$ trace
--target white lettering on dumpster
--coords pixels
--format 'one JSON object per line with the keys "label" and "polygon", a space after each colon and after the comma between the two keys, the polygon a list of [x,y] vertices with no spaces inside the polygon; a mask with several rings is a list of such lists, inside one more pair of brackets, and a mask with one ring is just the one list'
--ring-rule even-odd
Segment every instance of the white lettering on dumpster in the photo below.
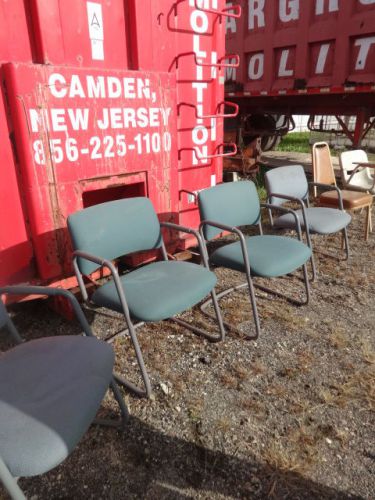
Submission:
{"label": "white lettering on dumpster", "polygon": [[264,54],[262,53],[256,53],[258,54],[254,54],[249,58],[248,69],[248,76],[250,80],[256,80],[260,79],[263,75],[264,71]]}
{"label": "white lettering on dumpster", "polygon": [[355,41],[354,45],[360,48],[359,49],[359,50],[355,65],[355,69],[358,70],[362,70],[365,68],[367,59],[371,45],[375,42],[375,37],[371,35],[371,37],[360,38]]}
{"label": "white lettering on dumpster", "polygon": [[[207,65],[211,64],[211,79],[216,77],[216,71],[217,54],[212,50],[208,56],[207,51],[202,49],[202,36],[209,31],[209,19],[206,12],[202,10],[196,9],[190,13],[190,26],[194,33],[193,38],[193,49],[197,63],[196,68],[195,80],[192,85],[196,95],[196,126],[193,128],[191,136],[194,147],[192,154],[192,165],[207,164],[208,148],[207,141],[216,139],[216,119],[212,118],[210,122],[211,135],[202,118],[204,114],[204,96],[207,89],[208,85],[204,80],[204,68],[203,64]],[[193,7],[197,6],[202,9],[218,9],[218,4],[217,0],[189,0],[189,5]]]}
{"label": "white lettering on dumpster", "polygon": [[299,0],[280,0],[279,7],[279,17],[282,22],[287,22],[300,19],[299,18]]}
{"label": "white lettering on dumpster", "polygon": [[[237,31],[237,29],[236,18],[232,17],[228,17],[227,16],[225,25],[226,29],[226,34],[231,33],[236,33]],[[234,4],[231,2],[227,2],[225,6],[230,7]]]}
{"label": "white lettering on dumpster", "polygon": [[102,11],[102,5],[99,3],[87,2],[87,11],[89,34],[90,39],[91,43],[91,51],[93,60],[104,60],[104,31]]}
{"label": "white lettering on dumpster", "polygon": [[49,88],[52,95],[57,98],[63,98],[67,97],[72,98],[102,98],[100,99],[112,98],[137,99],[142,98],[154,100],[155,96],[151,92],[149,79],[145,79],[133,77],[125,77],[121,78],[112,76],[100,76],[96,77],[89,75],[82,77],[76,74],[72,74],[69,81],[62,74],[56,73],[52,73],[49,77],[48,82]]}
{"label": "white lettering on dumpster", "polygon": [[[84,157],[94,160],[124,157],[130,153],[139,155],[169,152],[172,146],[172,136],[169,130],[172,113],[172,109],[159,76],[152,79],[132,76],[101,75],[71,74],[68,69],[63,73],[51,73],[42,92],[36,92],[36,105],[27,110],[29,131],[37,136],[33,142],[34,162],[43,166],[49,156],[55,165],[65,161],[76,162]],[[200,144],[203,140],[205,131],[195,131],[194,136]],[[196,91],[198,98],[203,101],[204,86]]]}
{"label": "white lettering on dumpster", "polygon": [[264,12],[265,0],[249,0],[248,5],[248,27],[250,31],[256,28],[260,28],[265,27],[265,17]]}
{"label": "white lettering on dumpster", "polygon": [[[324,14],[325,9],[326,5],[326,0],[316,0],[316,4],[315,13],[316,15],[320,15]],[[328,12],[334,12],[339,10],[338,0],[328,0]]]}
{"label": "white lettering on dumpster", "polygon": [[279,65],[278,76],[283,77],[293,76],[294,70],[290,68],[288,70],[287,66],[288,58],[290,50],[286,49],[281,52],[281,53]]}

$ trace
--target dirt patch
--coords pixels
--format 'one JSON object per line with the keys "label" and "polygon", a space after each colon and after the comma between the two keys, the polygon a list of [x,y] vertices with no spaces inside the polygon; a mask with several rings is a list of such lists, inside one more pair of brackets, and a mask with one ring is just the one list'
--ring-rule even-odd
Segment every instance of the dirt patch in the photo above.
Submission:
{"label": "dirt patch", "polygon": [[[139,338],[154,390],[154,397],[150,400],[138,399],[125,393],[132,419],[124,432],[92,426],[78,447],[63,464],[41,477],[20,479],[20,483],[29,498],[130,498],[161,499],[286,498],[375,498],[375,450],[374,421],[375,399],[375,347],[374,343],[375,307],[375,237],[373,233],[367,243],[363,242],[364,214],[356,214],[349,230],[351,253],[349,262],[335,260],[322,254],[342,255],[339,235],[326,239],[315,237],[319,278],[312,286],[312,299],[308,306],[297,307],[263,292],[257,293],[262,332],[257,342],[246,341],[243,336],[229,334],[224,343],[211,344],[169,321],[142,329]],[[28,339],[52,332],[59,334],[78,333],[78,328],[49,311],[44,301],[20,305],[15,312],[15,321]],[[246,295],[241,292],[222,300],[222,308],[226,319],[253,332],[251,309]],[[101,311],[86,311],[95,333],[105,336],[123,328],[122,319]],[[135,379],[137,372],[127,338],[119,338],[114,342],[118,368]],[[303,289],[298,275],[274,281],[271,285],[290,293]],[[241,275],[218,269],[219,290],[232,282],[241,282]],[[104,415],[117,412],[113,399],[108,395],[100,412]],[[190,320],[205,324],[198,309],[183,315]]]}

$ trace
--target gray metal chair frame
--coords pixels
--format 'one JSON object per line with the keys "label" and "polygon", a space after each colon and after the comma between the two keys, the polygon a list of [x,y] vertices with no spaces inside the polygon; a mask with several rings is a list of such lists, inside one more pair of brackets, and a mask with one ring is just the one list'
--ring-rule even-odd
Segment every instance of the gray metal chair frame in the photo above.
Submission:
{"label": "gray metal chair frame", "polygon": [[[0,295],[7,294],[21,296],[29,295],[54,297],[61,296],[65,298],[69,301],[82,328],[85,336],[94,337],[90,327],[75,297],[69,292],[63,289],[52,288],[39,286],[16,286],[5,286],[0,288]],[[129,414],[127,408],[120,391],[114,379],[110,383],[110,387],[119,406],[121,415],[120,421],[114,421],[106,419],[95,419],[93,423],[101,425],[119,428],[123,428],[129,419]],[[0,455],[0,479],[13,500],[22,500],[26,498],[20,487],[17,483],[17,478],[14,478]],[[13,322],[7,312],[0,298],[0,327],[5,326],[8,330],[16,344],[22,344],[24,341],[19,334]]]}
{"label": "gray metal chair frame", "polygon": [[[114,282],[121,305],[127,328],[123,333],[129,333],[135,352],[137,361],[144,386],[144,390],[117,373],[114,376],[117,382],[124,386],[137,395],[142,396],[150,397],[152,391],[149,378],[137,337],[136,329],[144,325],[144,322],[134,323],[130,314],[125,291],[120,280],[120,276],[116,266],[112,261],[76,249],[73,254],[73,263],[74,269],[83,298],[87,305],[92,306],[89,298],[79,266],[78,259],[80,258],[85,259],[96,264],[102,268],[107,268]],[[202,329],[198,328],[179,318],[168,318],[190,330],[194,333],[202,336],[212,342],[217,342],[225,339],[225,330],[219,306],[217,300],[215,289],[211,290],[211,297],[214,307],[219,328],[219,333],[216,335],[211,334]],[[169,229],[194,235],[197,239],[201,254],[205,257],[206,253],[203,242],[198,231],[187,227],[172,223],[166,222],[160,222],[160,226]],[[161,243],[161,249],[163,260],[168,261],[168,256],[163,237]],[[203,256],[203,266],[209,269],[208,263]]]}
{"label": "gray metal chair frame", "polygon": [[[297,203],[301,207],[307,243],[311,250],[313,250],[311,238],[311,231],[309,227],[308,218],[306,212],[306,208],[310,208],[309,193],[307,193],[305,199],[303,199],[275,192],[269,192],[267,196],[267,201],[271,201],[273,197],[278,198],[285,199],[286,202],[289,201]],[[308,185],[312,187],[317,187],[326,190],[335,190],[338,194],[339,209],[344,211],[343,203],[340,189],[334,185],[330,185],[317,182],[308,182]],[[348,260],[349,256],[349,244],[347,230],[346,226],[342,231],[343,238],[345,245],[345,260]],[[314,257],[312,252],[310,261],[312,270],[312,281],[317,280],[317,271]],[[269,209],[269,216],[272,227],[273,223],[272,209]]]}
{"label": "gray metal chair frame", "polygon": [[[255,327],[255,335],[248,335],[224,320],[224,325],[227,329],[240,335],[244,335],[249,340],[255,340],[259,337],[260,331],[260,326],[259,315],[257,309],[255,292],[254,287],[263,291],[283,298],[296,305],[305,305],[309,303],[310,297],[310,290],[306,264],[303,265],[303,272],[306,298],[305,301],[299,301],[282,293],[261,285],[253,283],[253,279],[251,273],[251,261],[248,254],[245,237],[242,231],[237,227],[210,220],[203,220],[200,224],[200,231],[201,235],[204,240],[204,226],[211,226],[236,235],[239,239],[241,247],[246,277],[246,282],[240,284],[236,286],[228,288],[217,294],[218,300],[233,292],[247,287],[252,308]],[[298,239],[302,242],[302,236],[300,224],[297,216],[293,210],[285,207],[275,206],[268,203],[261,203],[260,208],[273,208],[285,213],[290,213],[295,217],[298,235]],[[201,311],[207,316],[212,318],[212,316],[207,310],[212,303],[210,299],[201,304]],[[263,227],[260,219],[257,224],[259,228],[259,234],[263,236]],[[206,252],[205,259],[209,262],[209,257],[206,245]]]}

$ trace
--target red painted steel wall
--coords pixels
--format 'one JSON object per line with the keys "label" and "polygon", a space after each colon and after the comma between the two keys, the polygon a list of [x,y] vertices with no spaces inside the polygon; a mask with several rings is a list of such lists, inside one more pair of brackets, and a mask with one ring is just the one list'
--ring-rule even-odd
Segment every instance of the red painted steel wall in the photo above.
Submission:
{"label": "red painted steel wall", "polygon": [[[73,285],[69,239],[66,230],[66,219],[69,213],[93,204],[123,197],[145,195],[150,197],[161,218],[197,227],[198,211],[192,194],[221,180],[224,74],[225,16],[220,14],[225,6],[224,0],[98,0],[94,1],[56,0],[0,1],[0,32],[3,37],[2,69],[6,99],[0,106],[1,122],[1,140],[7,167],[4,171],[0,202],[2,225],[0,283],[26,282],[59,283],[65,286]],[[192,243],[188,240],[180,240],[181,248]],[[11,36],[7,37],[5,31],[8,26]]]}
{"label": "red painted steel wall", "polygon": [[30,0],[30,11],[32,19],[35,45],[35,60],[40,63],[47,64],[86,67],[118,68],[123,69],[128,68],[126,17],[125,4],[123,0],[102,0],[88,1],[66,0]]}
{"label": "red painted steel wall", "polygon": [[[8,118],[9,110],[7,106],[6,93],[3,87],[0,97],[0,132],[1,154],[0,185],[0,285],[33,279],[35,273],[32,248],[28,235],[27,222],[27,217],[22,200],[22,193],[19,187],[19,178],[12,153],[11,130],[8,125]],[[9,60],[27,61],[32,61],[32,55],[28,32],[27,22],[22,0],[14,0],[10,2],[2,0],[0,4],[0,66],[1,80],[3,80],[3,64]]]}
{"label": "red painted steel wall", "polygon": [[240,20],[230,19],[227,25],[227,53],[238,52],[241,56],[240,68],[227,71],[227,79],[241,84],[236,90],[253,93],[275,93],[286,90],[310,89],[316,87],[326,87],[343,89],[347,84],[373,86],[375,82],[375,0],[242,0],[236,3],[242,4],[242,16]]}
{"label": "red painted steel wall", "polygon": [[[176,73],[178,107],[177,105],[178,129],[179,222],[196,227],[199,222],[199,216],[194,197],[185,191],[195,192],[221,181],[223,118],[214,116],[218,114],[218,107],[224,98],[224,76],[225,68],[216,66],[225,56],[225,17],[216,14],[225,8],[225,2],[220,0],[188,0],[172,2],[166,0],[155,2],[148,0],[137,0],[133,4],[137,23],[133,35],[137,39],[138,51],[137,67],[141,69],[160,69]],[[150,12],[145,30],[145,22],[141,12]]]}

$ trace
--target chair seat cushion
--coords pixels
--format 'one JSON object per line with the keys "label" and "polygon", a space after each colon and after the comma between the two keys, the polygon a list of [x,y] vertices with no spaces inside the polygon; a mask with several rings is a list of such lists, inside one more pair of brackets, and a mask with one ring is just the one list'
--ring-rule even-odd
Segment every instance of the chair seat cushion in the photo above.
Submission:
{"label": "chair seat cushion", "polygon": [[[246,244],[250,262],[251,274],[256,276],[273,277],[284,275],[290,273],[304,264],[311,256],[311,249],[297,239],[280,236],[266,235],[246,237]],[[245,270],[240,242],[235,242],[224,246],[215,251],[211,256],[211,262],[217,265],[227,267],[238,271],[245,272]]]}
{"label": "chair seat cushion", "polygon": [[[321,207],[315,207],[311,208],[306,208],[306,212],[309,229],[312,233],[325,234],[329,234],[337,232],[345,228],[351,222],[351,216],[345,212],[338,209]],[[292,229],[295,228],[295,219],[292,214],[286,214],[274,219],[274,226],[276,227]],[[305,227],[303,219],[302,210],[297,210],[296,213],[300,221],[302,230]]]}
{"label": "chair seat cushion", "polygon": [[[348,190],[341,190],[342,199],[344,208],[349,210],[359,208],[370,206],[373,198],[372,195],[361,192]],[[319,198],[319,204],[324,206],[333,207],[338,207],[338,195],[337,191],[333,190],[331,191],[327,191],[321,194]]]}
{"label": "chair seat cushion", "polygon": [[88,428],[94,418],[111,380],[114,360],[114,354],[111,346],[94,338],[84,337],[59,336],[39,339],[22,344],[2,354],[0,358],[0,453],[13,476],[32,476],[46,472],[63,461],[74,448]]}
{"label": "chair seat cushion", "polygon": [[[120,278],[124,289],[130,313],[133,318],[143,321],[157,321],[169,318],[193,306],[206,296],[214,287],[216,283],[216,278],[215,274],[202,266],[196,264],[178,261],[162,261],[150,264],[135,270],[125,275]],[[95,291],[91,298],[95,304],[109,308],[122,313],[121,304],[113,281],[112,280]]]}

